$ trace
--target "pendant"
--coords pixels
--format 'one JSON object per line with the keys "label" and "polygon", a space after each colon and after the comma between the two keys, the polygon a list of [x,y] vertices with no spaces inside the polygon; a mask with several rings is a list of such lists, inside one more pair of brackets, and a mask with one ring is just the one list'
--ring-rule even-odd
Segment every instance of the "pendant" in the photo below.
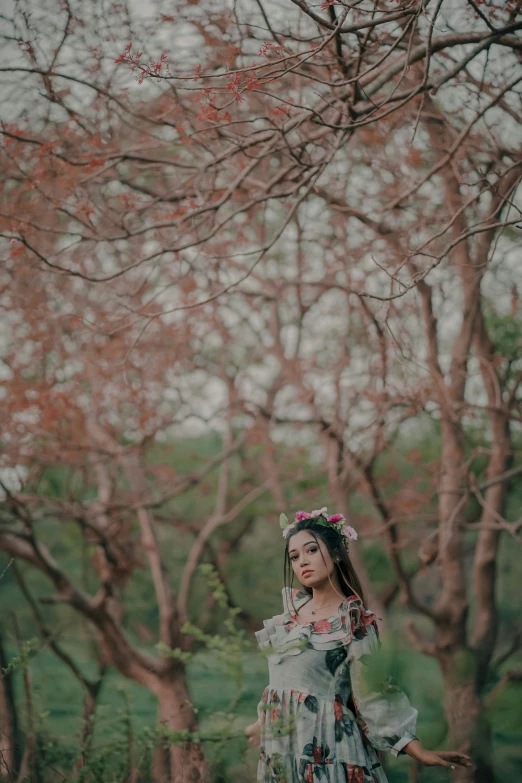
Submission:
{"label": "pendant", "polygon": [[317,612],[315,610],[311,610],[311,614],[315,615],[314,614]]}

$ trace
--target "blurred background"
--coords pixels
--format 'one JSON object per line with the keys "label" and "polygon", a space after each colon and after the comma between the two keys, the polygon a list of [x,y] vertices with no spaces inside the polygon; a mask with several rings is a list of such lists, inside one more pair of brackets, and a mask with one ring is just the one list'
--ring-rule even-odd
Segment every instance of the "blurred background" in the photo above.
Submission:
{"label": "blurred background", "polygon": [[[471,754],[474,766],[451,774],[460,783],[517,780],[522,773],[520,566],[522,516],[522,323],[520,307],[522,3],[515,1],[284,2],[98,2],[7,0],[2,3],[0,265],[0,491],[0,780],[41,783],[254,783],[258,756],[243,737],[268,679],[266,659],[256,650],[254,631],[282,609],[283,545],[278,514],[320,508],[343,513],[360,535],[350,550],[370,608],[380,617],[384,661],[419,711],[418,737],[430,749],[455,748]],[[390,783],[448,781],[443,768],[421,769],[410,758],[384,760]]]}

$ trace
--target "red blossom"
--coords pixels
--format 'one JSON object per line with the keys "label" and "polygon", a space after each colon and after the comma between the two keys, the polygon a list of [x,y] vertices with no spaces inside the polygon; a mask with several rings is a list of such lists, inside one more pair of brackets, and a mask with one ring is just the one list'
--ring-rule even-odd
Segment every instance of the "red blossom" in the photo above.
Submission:
{"label": "red blossom", "polygon": [[113,62],[118,63],[125,61],[128,56],[130,55],[130,51],[132,47],[132,41],[131,43],[130,41],[125,50],[120,56],[120,57]]}
{"label": "red blossom", "polygon": [[245,83],[248,90],[251,90],[257,87],[258,88],[261,86],[258,82],[255,74],[250,74],[252,75],[247,76],[245,80]]}
{"label": "red blossom", "polygon": [[239,91],[239,87],[241,86],[241,81],[242,79],[241,74],[236,72],[233,76],[229,81],[226,87],[226,90],[232,92],[235,98],[240,102],[244,101]]}
{"label": "red blossom", "polygon": [[268,52],[272,47],[272,43],[264,42],[262,46],[259,50],[259,56],[266,56]]}
{"label": "red blossom", "polygon": [[276,45],[268,42],[264,42],[262,46],[259,50],[259,56],[267,56],[269,52],[274,51],[272,52],[278,53],[286,49],[285,48],[284,44]]}
{"label": "red blossom", "polygon": [[284,106],[280,107],[271,107],[268,109],[268,113],[273,115],[276,116],[288,116],[289,114],[289,109],[288,109]]}
{"label": "red blossom", "polygon": [[204,106],[200,111],[197,117],[197,121],[206,121],[213,120],[217,119],[217,109],[212,106]]}
{"label": "red blossom", "polygon": [[324,619],[316,622],[314,626],[315,633],[325,633],[331,630],[332,624],[328,620]]}

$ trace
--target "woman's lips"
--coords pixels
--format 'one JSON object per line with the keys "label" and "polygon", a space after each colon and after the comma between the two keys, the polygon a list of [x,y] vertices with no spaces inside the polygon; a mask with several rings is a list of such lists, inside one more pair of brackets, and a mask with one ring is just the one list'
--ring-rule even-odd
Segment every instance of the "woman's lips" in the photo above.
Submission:
{"label": "woman's lips", "polygon": [[307,570],[302,573],[303,578],[304,577],[314,572],[311,570]]}

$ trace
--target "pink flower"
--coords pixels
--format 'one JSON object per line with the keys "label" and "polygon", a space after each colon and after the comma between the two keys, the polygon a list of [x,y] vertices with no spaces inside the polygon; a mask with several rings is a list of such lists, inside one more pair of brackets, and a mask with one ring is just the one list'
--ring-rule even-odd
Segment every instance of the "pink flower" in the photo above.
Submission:
{"label": "pink flower", "polygon": [[311,516],[308,512],[304,511],[297,511],[296,514],[295,518],[295,522],[299,522],[305,519],[307,519],[311,518]]}
{"label": "pink flower", "polygon": [[316,622],[314,626],[315,633],[325,633],[331,630],[331,624],[328,620],[324,619]]}
{"label": "pink flower", "polygon": [[283,530],[283,536],[286,540],[290,534],[293,529],[295,529],[295,523],[294,523],[287,525]]}
{"label": "pink flower", "polygon": [[320,516],[324,513],[326,516],[327,512],[327,507],[320,508],[322,509],[312,511],[311,516],[312,518],[316,518]]}
{"label": "pink flower", "polygon": [[357,532],[350,526],[348,525],[344,525],[341,531],[341,535],[345,536],[346,537],[350,540],[357,540],[358,536]]}
{"label": "pink flower", "polygon": [[344,519],[343,515],[341,514],[334,514],[336,515],[329,516],[327,521],[331,523],[339,522],[340,521]]}

